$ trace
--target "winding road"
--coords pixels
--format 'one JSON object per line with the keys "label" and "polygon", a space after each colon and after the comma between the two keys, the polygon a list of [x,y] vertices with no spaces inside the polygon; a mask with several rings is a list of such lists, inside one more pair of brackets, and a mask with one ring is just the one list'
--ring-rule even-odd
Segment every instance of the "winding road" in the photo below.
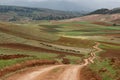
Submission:
{"label": "winding road", "polygon": [[84,59],[84,63],[80,65],[55,65],[40,67],[30,68],[24,71],[19,72],[8,77],[2,80],[80,80],[80,70],[84,67],[91,63],[94,63],[94,58],[95,60],[96,56],[95,54],[103,50],[98,47],[100,44],[101,43],[96,42],[96,44],[94,47],[93,45],[94,51],[91,52],[89,58]]}

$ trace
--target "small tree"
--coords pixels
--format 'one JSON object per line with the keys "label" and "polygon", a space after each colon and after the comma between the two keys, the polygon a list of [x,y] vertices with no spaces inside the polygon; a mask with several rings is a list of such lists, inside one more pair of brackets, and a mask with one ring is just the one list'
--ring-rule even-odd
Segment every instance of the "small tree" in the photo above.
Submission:
{"label": "small tree", "polygon": [[70,63],[69,59],[65,58],[63,58],[62,63],[65,64],[70,64]]}
{"label": "small tree", "polygon": [[113,26],[117,26],[116,22],[115,24],[114,22]]}

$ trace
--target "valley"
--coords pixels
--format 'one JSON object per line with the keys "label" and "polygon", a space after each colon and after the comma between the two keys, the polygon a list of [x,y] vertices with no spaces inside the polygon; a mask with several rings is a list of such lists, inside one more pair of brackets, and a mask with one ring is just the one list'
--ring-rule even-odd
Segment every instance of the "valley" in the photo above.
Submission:
{"label": "valley", "polygon": [[[55,80],[119,80],[120,67],[120,22],[119,24],[120,14],[118,13],[107,14],[103,14],[99,13],[101,14],[93,14],[80,17],[76,16],[78,18],[74,18],[68,19],[68,18],[56,20],[27,20],[29,21],[23,20],[9,21],[5,20],[1,20],[0,23],[0,80]],[[24,8],[30,10],[32,10],[28,8]],[[24,9],[23,7],[21,8]],[[7,19],[9,18],[4,18]]]}

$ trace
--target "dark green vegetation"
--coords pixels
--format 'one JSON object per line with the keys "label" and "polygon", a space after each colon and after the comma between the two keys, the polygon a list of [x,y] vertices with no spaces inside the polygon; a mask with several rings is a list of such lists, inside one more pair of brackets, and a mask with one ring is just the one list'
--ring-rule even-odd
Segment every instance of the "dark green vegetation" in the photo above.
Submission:
{"label": "dark green vegetation", "polygon": [[68,12],[55,10],[47,9],[39,8],[41,9],[37,8],[30,8],[24,7],[10,6],[0,6],[0,20],[5,21],[21,21],[25,20],[23,21],[39,20],[56,20],[67,19],[75,17],[81,16],[81,14],[76,12]]}
{"label": "dark green vegetation", "polygon": [[120,13],[120,8],[116,8],[109,10],[111,9],[106,9],[102,8],[104,9],[99,9],[95,11],[90,13],[91,14],[113,14]]}

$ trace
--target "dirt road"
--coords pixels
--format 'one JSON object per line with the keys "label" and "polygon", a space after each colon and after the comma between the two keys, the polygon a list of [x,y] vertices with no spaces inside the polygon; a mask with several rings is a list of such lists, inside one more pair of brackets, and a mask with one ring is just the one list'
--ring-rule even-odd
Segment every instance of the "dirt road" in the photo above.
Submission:
{"label": "dirt road", "polygon": [[63,75],[59,75],[61,76],[56,80],[80,80],[79,74],[80,70],[83,66],[81,65],[74,65],[72,66],[71,66],[66,70],[61,74]]}
{"label": "dirt road", "polygon": [[94,55],[102,50],[98,47],[100,44],[101,43],[97,43],[95,44],[97,45],[93,46],[94,50],[95,51],[91,52],[89,58],[84,59],[84,63],[80,65],[55,65],[51,66],[43,67],[42,68],[38,67],[32,70],[32,69],[25,70],[25,71],[14,74],[4,79],[5,80],[80,80],[79,73],[80,75],[80,70],[84,67],[91,63],[94,63],[94,59],[96,58],[96,55]]}

